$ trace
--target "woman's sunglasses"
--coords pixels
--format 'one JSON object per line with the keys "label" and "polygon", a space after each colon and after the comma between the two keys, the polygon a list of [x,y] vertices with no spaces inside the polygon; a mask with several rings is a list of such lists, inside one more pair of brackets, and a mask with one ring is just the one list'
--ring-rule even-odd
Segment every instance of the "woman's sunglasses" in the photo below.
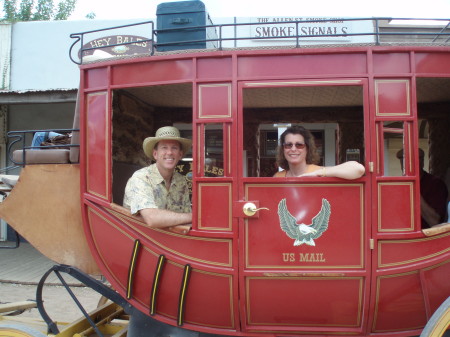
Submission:
{"label": "woman's sunglasses", "polygon": [[305,143],[298,143],[298,142],[294,144],[292,143],[284,143],[283,145],[284,149],[291,149],[293,145],[297,149],[303,149],[307,146],[306,145]]}

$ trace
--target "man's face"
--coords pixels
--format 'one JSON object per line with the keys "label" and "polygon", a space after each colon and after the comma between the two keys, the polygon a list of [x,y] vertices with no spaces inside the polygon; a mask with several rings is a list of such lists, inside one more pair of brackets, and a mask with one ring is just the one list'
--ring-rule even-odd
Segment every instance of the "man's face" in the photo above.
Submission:
{"label": "man's face", "polygon": [[179,142],[171,140],[163,140],[158,142],[153,151],[153,157],[155,158],[158,168],[166,170],[174,170],[177,164],[183,155],[183,151],[181,150],[181,146]]}

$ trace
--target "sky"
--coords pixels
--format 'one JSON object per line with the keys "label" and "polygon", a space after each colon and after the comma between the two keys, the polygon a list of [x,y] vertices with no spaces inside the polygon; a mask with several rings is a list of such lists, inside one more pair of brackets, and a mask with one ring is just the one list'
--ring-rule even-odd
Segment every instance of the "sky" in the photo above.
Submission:
{"label": "sky", "polygon": [[[215,17],[256,17],[265,16],[328,17],[381,17],[404,18],[450,18],[450,0],[378,0],[374,1],[360,0],[202,0],[213,22]],[[76,11],[71,15],[70,20],[84,20],[87,14],[93,12],[98,20],[133,19],[155,19],[157,6],[161,2],[174,2],[170,0],[163,1],[159,0],[128,0],[122,1],[100,0],[77,0]]]}

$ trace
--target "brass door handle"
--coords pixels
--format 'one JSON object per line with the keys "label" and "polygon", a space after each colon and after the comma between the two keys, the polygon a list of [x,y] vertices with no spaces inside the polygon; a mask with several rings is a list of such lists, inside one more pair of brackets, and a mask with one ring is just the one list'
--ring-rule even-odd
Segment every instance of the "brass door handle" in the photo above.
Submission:
{"label": "brass door handle", "polygon": [[255,204],[250,202],[247,202],[243,207],[243,211],[246,216],[253,216],[257,211],[262,210],[269,210],[269,209],[265,207],[257,208]]}

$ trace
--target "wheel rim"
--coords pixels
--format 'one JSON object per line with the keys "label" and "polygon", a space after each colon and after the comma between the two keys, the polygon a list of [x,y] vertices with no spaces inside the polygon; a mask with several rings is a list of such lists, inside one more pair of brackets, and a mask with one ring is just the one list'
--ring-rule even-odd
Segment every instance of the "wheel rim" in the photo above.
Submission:
{"label": "wheel rim", "polygon": [[39,331],[29,327],[21,325],[15,324],[3,324],[5,325],[0,325],[0,337],[47,337],[46,335]]}

